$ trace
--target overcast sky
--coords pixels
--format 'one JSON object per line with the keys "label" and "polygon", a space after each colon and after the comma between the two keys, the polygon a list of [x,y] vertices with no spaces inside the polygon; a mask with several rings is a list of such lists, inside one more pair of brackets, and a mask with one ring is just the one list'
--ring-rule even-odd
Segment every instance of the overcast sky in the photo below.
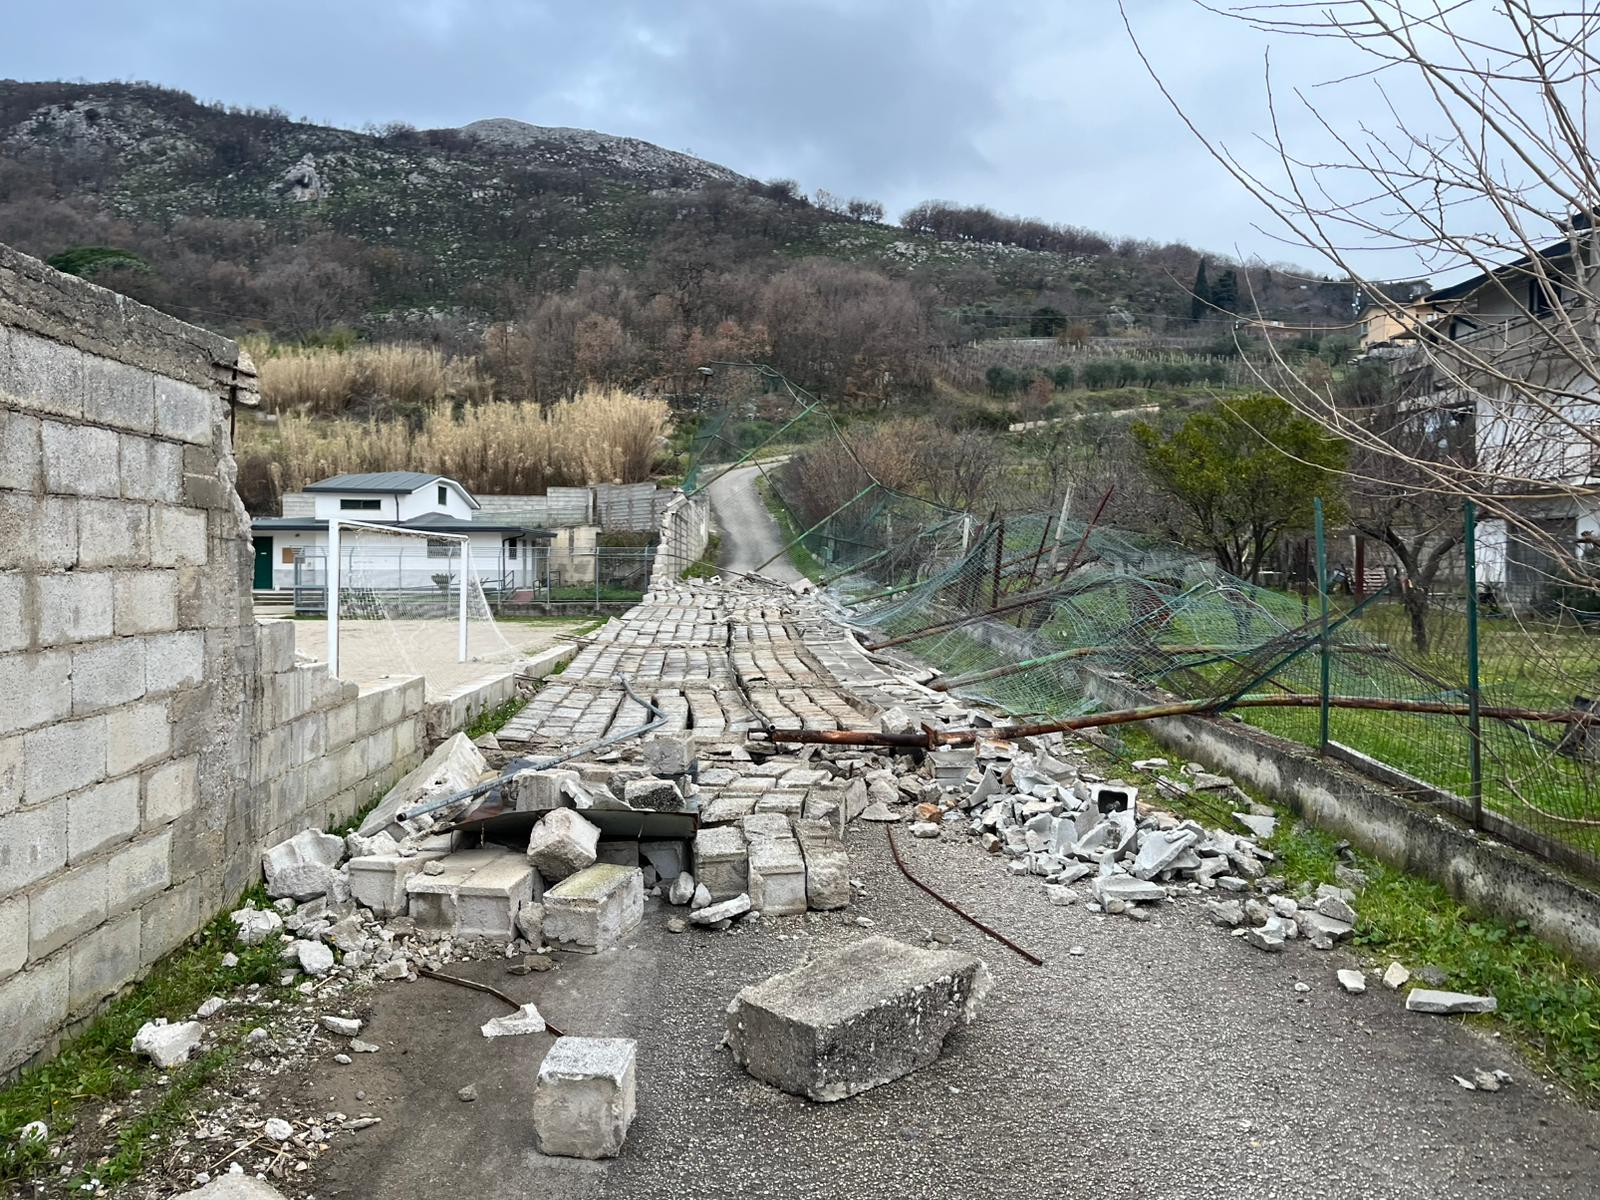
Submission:
{"label": "overcast sky", "polygon": [[[452,126],[496,115],[635,136],[716,161],[754,177],[795,177],[804,189],[882,200],[893,217],[923,198],[949,199],[1101,230],[1319,266],[1251,227],[1266,218],[1186,131],[1143,71],[1113,0],[588,0],[282,0],[248,5],[217,0],[80,0],[74,3],[7,5],[0,74],[22,79],[147,79],[232,103],[268,106],[349,128],[399,119],[420,127]],[[1261,37],[1184,0],[1128,0],[1134,24],[1162,75],[1207,131],[1245,152],[1264,123]],[[1278,78],[1312,83],[1329,72],[1332,51],[1303,42],[1274,51]]]}

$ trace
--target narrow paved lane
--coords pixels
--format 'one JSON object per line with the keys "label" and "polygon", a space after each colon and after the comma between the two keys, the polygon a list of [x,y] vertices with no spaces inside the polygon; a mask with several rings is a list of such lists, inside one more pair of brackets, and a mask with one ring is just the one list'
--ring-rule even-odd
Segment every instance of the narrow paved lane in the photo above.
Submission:
{"label": "narrow paved lane", "polygon": [[786,583],[796,582],[804,578],[783,552],[786,539],[755,488],[762,468],[752,465],[731,470],[713,482],[708,489],[714,519],[722,538],[718,565],[730,571],[754,574],[760,565],[777,554],[776,560],[759,572],[763,577]]}

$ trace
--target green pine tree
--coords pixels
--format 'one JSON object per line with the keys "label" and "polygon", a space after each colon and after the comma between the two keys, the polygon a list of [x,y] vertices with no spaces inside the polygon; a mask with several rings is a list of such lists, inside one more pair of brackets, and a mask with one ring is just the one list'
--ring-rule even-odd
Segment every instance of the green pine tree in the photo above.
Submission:
{"label": "green pine tree", "polygon": [[1239,297],[1238,280],[1235,270],[1229,269],[1221,273],[1211,290],[1211,302],[1215,308],[1231,313],[1238,312]]}
{"label": "green pine tree", "polygon": [[1192,290],[1191,309],[1191,321],[1198,322],[1209,314],[1212,296],[1211,289],[1208,281],[1206,260],[1202,258],[1199,262]]}

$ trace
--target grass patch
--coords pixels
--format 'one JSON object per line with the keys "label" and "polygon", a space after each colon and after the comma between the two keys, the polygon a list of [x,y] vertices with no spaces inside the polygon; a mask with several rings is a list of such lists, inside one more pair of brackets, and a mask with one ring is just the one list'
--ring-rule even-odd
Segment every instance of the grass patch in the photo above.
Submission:
{"label": "grass patch", "polygon": [[800,542],[796,540],[803,531],[773,488],[768,478],[763,474],[756,482],[756,489],[766,507],[778,525],[781,536],[788,545],[786,553],[789,560],[796,570],[814,582],[821,579],[826,572],[826,566]]}
{"label": "grass patch", "polygon": [[520,697],[514,697],[499,705],[480,713],[463,731],[470,740],[474,740],[487,734],[496,733],[527,704],[527,700]]}
{"label": "grass patch", "polygon": [[706,547],[701,556],[683,571],[682,577],[686,579],[696,579],[709,578],[718,574],[717,560],[721,542],[721,535],[714,532],[709,535]]}
{"label": "grass patch", "polygon": [[[32,1120],[47,1123],[52,1143],[72,1128],[77,1112],[86,1102],[113,1101],[150,1082],[159,1072],[128,1048],[139,1027],[155,1017],[186,1020],[207,997],[226,994],[253,982],[263,985],[263,997],[276,993],[278,946],[275,940],[254,948],[236,945],[234,924],[222,912],[189,943],[157,964],[147,977],[95,1019],[84,1032],[66,1042],[53,1059],[23,1072],[12,1085],[0,1091],[0,1183],[25,1181],[48,1156],[48,1147],[18,1142],[17,1132]],[[125,1177],[137,1168],[150,1136],[185,1121],[196,1091],[231,1059],[232,1049],[225,1044],[168,1073],[170,1081],[160,1103],[120,1132],[121,1148],[97,1175],[103,1182]],[[237,966],[225,968],[221,960],[230,950],[240,956]],[[264,893],[255,888],[240,900],[265,903]]]}

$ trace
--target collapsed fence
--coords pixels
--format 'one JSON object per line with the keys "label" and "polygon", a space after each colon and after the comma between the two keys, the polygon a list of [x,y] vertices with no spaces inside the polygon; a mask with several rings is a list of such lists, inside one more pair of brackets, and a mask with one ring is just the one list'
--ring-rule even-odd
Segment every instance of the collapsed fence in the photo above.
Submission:
{"label": "collapsed fence", "polygon": [[991,705],[1035,727],[1097,712],[1100,679],[1130,682],[1157,703],[1189,712],[1223,713],[1321,752],[1500,838],[1593,876],[1600,876],[1600,639],[1581,614],[1563,607],[1503,609],[1474,580],[1477,534],[1469,507],[1459,530],[1468,568],[1422,597],[1398,581],[1367,597],[1337,595],[1324,532],[1317,529],[1315,566],[1277,589],[1230,576],[1202,557],[1155,538],[1101,527],[1095,497],[1048,512],[975,514],[953,511],[878,483],[823,406],[779,377],[763,374],[763,389],[707,422],[687,486],[703,487],[722,470],[784,450],[789,460],[764,467],[766,495],[797,567],[824,587],[869,648],[906,652],[940,671],[935,688]]}

